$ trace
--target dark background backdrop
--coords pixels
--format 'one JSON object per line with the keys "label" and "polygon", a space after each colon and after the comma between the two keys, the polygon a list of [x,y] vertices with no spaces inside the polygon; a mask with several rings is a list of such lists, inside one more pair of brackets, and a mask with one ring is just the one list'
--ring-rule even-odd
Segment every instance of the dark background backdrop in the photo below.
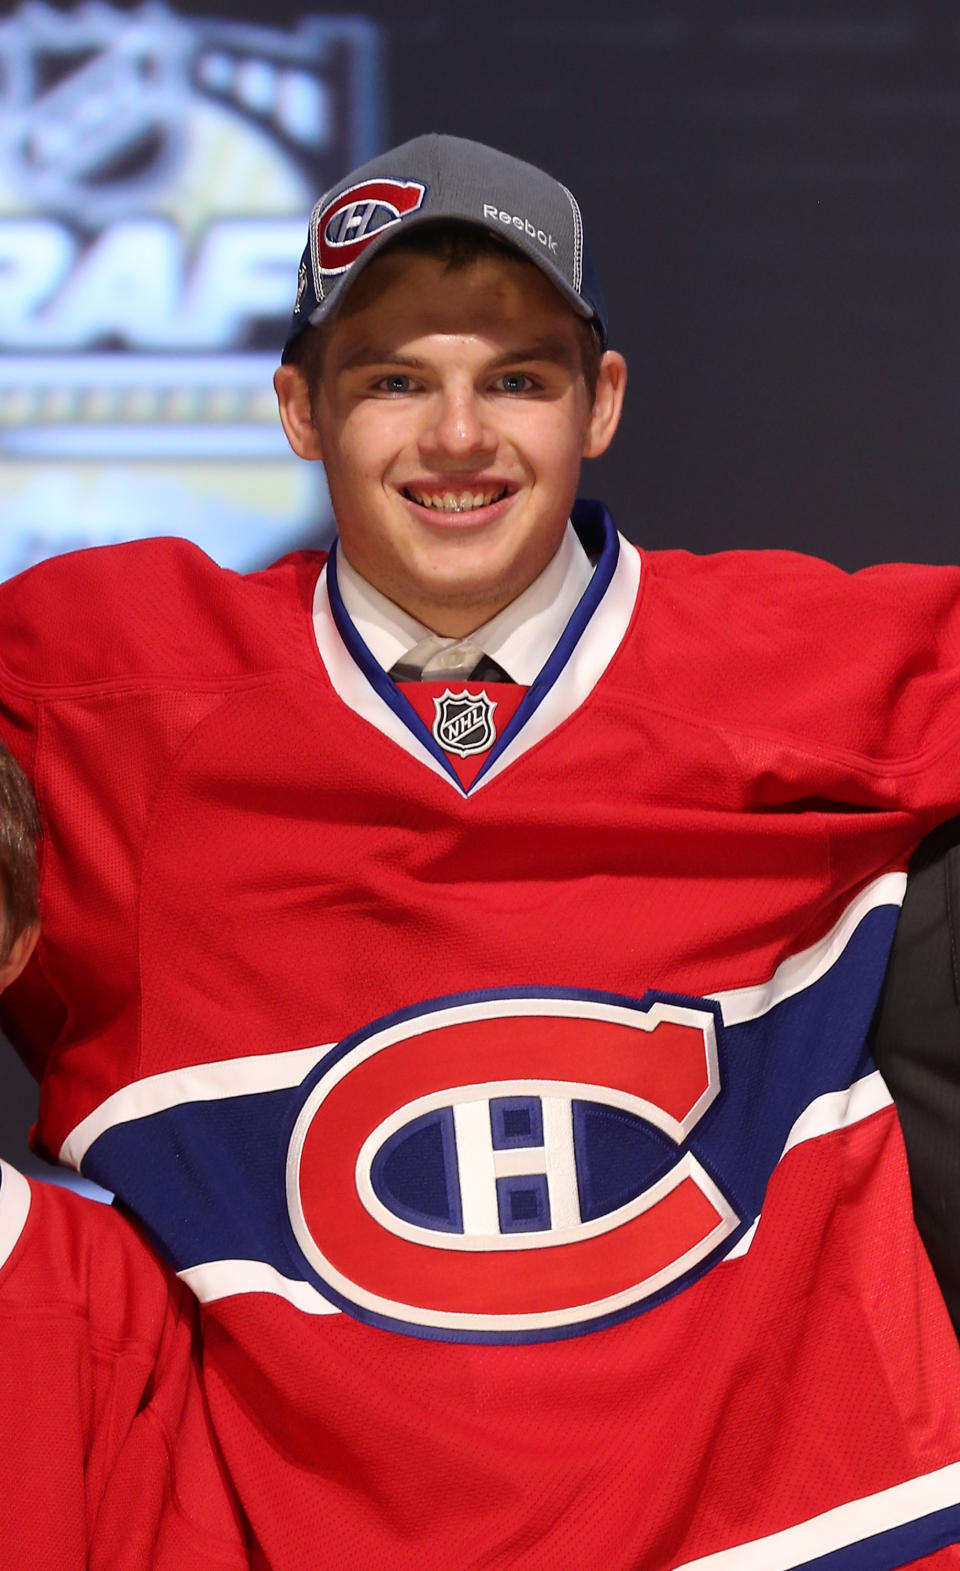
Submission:
{"label": "dark background backdrop", "polygon": [[[815,552],[851,568],[890,557],[956,560],[960,446],[957,440],[960,328],[960,8],[947,0],[708,0],[638,0],[633,4],[485,0],[483,5],[372,0],[358,9],[384,28],[385,129],[390,143],[433,128],[485,140],[549,168],[577,192],[608,297],[615,343],[629,358],[631,378],[625,424],[611,454],[587,472],[584,492],[606,496],[625,533],[649,546],[682,544],[697,550],[778,545]],[[28,1167],[19,1134],[30,1116],[31,1090],[15,1069],[5,1073],[0,1151]],[[194,9],[205,15],[291,25],[308,7],[283,0],[213,0]]]}

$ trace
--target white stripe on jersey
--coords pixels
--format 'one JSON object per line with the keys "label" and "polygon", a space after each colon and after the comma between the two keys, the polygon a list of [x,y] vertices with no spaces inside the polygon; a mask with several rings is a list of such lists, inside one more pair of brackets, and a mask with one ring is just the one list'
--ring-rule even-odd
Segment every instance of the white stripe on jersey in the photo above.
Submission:
{"label": "white stripe on jersey", "polygon": [[818,1558],[905,1525],[960,1502],[960,1463],[955,1463],[858,1500],[851,1501],[777,1533],[684,1563],[675,1571],[793,1571]]}
{"label": "white stripe on jersey", "polygon": [[337,1314],[342,1312],[306,1281],[287,1278],[266,1262],[223,1259],[190,1267],[176,1273],[201,1302],[209,1303],[225,1297],[258,1292],[271,1294],[285,1299],[302,1312],[315,1315]]}

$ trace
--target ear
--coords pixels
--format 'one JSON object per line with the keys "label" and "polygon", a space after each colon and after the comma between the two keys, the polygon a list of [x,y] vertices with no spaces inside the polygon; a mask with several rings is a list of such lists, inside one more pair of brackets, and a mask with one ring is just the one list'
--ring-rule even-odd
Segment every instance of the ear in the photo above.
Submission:
{"label": "ear", "polygon": [[323,460],[319,436],[313,424],[309,388],[304,374],[298,366],[287,364],[279,367],[274,376],[274,386],[278,401],[281,422],[291,449],[299,457],[310,460]]}
{"label": "ear", "polygon": [[601,359],[594,402],[590,416],[584,441],[583,454],[585,458],[599,457],[607,449],[616,431],[622,410],[627,374],[626,363],[622,355],[615,351],[606,351]]}
{"label": "ear", "polygon": [[14,941],[8,956],[0,965],[0,992],[12,983],[25,967],[36,945],[39,935],[39,924],[33,923],[21,931]]}

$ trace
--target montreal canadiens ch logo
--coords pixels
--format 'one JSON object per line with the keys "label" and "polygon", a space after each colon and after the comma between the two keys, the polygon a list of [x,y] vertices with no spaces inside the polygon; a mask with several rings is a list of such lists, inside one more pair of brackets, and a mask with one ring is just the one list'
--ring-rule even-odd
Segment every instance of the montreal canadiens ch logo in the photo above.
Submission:
{"label": "montreal canadiens ch logo", "polygon": [[485,691],[473,696],[465,690],[455,693],[448,688],[440,697],[434,699],[435,715],[433,734],[436,741],[447,751],[465,757],[488,751],[497,738],[492,716],[498,704],[489,698]]}
{"label": "montreal canadiens ch logo", "polygon": [[373,240],[386,229],[420,207],[429,188],[422,182],[380,178],[358,184],[342,192],[321,211],[316,214],[313,227],[316,259],[320,270],[326,273],[340,273],[350,267]]}
{"label": "montreal canadiens ch logo", "polygon": [[333,1049],[309,1077],[287,1155],[287,1197],[292,1228],[305,1262],[326,1295],[356,1317],[398,1331],[453,1340],[516,1341],[575,1335],[650,1307],[706,1261],[741,1223],[733,1207],[685,1143],[720,1092],[715,1005],[649,996],[641,1003],[599,994],[527,990],[437,1001],[379,1023]]}

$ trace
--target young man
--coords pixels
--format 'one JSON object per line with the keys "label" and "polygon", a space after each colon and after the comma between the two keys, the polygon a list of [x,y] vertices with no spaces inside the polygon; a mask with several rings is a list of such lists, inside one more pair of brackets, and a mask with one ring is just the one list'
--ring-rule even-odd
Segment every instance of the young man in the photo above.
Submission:
{"label": "young man", "polygon": [[[0,1563],[17,1571],[181,1571],[184,1566],[211,1571],[237,1571],[248,1562],[207,1420],[196,1365],[196,1312],[189,1295],[156,1258],[131,1224],[112,1209],[56,1187],[31,1182],[0,1160],[0,1457]],[[37,938],[36,810],[27,780],[7,750],[0,745],[0,992],[22,971]]]}
{"label": "young man", "polygon": [[960,1354],[914,1230],[897,1119],[865,1048],[911,847],[960,801],[960,573],[899,567],[854,575],[790,554],[643,555],[621,539],[599,503],[572,504],[581,463],[612,439],[624,388],[571,194],[542,172],[472,143],[431,135],[349,174],[315,209],[277,394],[293,449],[326,465],[340,543],[238,579],[180,541],[147,542],[55,560],[0,588],[0,692],[8,736],[36,780],[45,824],[43,960],[11,998],[10,1029],[42,1078],[41,1144],[120,1194],[204,1305],[204,1389],[258,1567],[627,1571],[960,1567]]}

